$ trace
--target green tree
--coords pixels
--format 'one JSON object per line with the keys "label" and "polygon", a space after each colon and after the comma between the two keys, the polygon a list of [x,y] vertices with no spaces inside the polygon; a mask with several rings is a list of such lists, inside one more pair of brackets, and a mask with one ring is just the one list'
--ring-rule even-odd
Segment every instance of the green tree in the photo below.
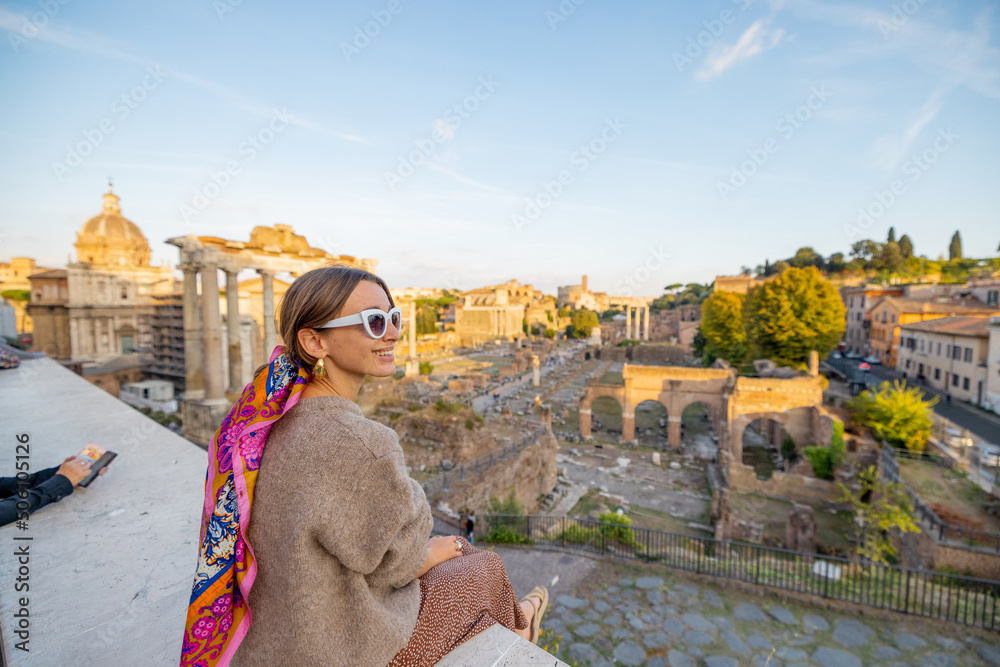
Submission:
{"label": "green tree", "polygon": [[691,347],[692,353],[695,357],[703,359],[706,365],[710,364],[715,359],[708,359],[705,354],[707,344],[707,340],[704,335],[700,326],[699,326],[692,341]]}
{"label": "green tree", "polygon": [[0,293],[0,297],[14,301],[17,301],[26,303],[30,301],[30,290],[6,290]]}
{"label": "green tree", "polygon": [[897,380],[892,383],[884,382],[875,390],[868,390],[847,402],[853,420],[869,428],[877,439],[898,448],[903,448],[913,451],[924,451],[930,436],[932,425],[931,409],[937,402],[937,396],[925,401],[921,390],[916,387],[909,387]]}
{"label": "green tree", "polygon": [[857,544],[856,553],[863,561],[887,565],[890,557],[895,556],[896,550],[893,544],[891,530],[897,530],[902,533],[919,533],[920,529],[916,522],[911,500],[903,485],[899,482],[887,483],[881,480],[875,466],[869,466],[858,474],[859,488],[853,491],[838,482],[841,495],[836,501],[850,505],[855,518],[854,527]]}
{"label": "green tree", "polygon": [[826,270],[829,272],[839,273],[847,270],[848,267],[843,254],[838,252],[831,255],[826,264]]}
{"label": "green tree", "polygon": [[598,316],[596,312],[584,308],[572,312],[571,321],[572,333],[567,332],[567,335],[576,338],[584,338],[590,336],[592,328],[599,326]]}
{"label": "green tree", "polygon": [[864,261],[864,268],[868,270],[876,270],[881,268],[880,263],[882,251],[880,244],[868,239],[852,243],[851,252],[851,256]]}
{"label": "green tree", "polygon": [[702,355],[704,363],[709,364],[717,358],[721,358],[735,365],[740,365],[745,361],[748,350],[746,331],[743,318],[744,295],[731,292],[721,291],[715,293],[701,304],[702,318],[700,331],[705,341]]}
{"label": "green tree", "polygon": [[949,246],[949,260],[962,259],[962,244],[959,231],[956,231],[951,240]]}
{"label": "green tree", "polygon": [[430,362],[419,362],[419,375],[430,375],[434,367]]}
{"label": "green tree", "polygon": [[556,330],[551,328],[546,328],[544,332],[544,336],[547,338],[551,339],[555,338],[556,334]]}
{"label": "green tree", "polygon": [[822,358],[826,357],[842,338],[845,329],[846,313],[843,303],[835,287],[814,267],[802,268],[789,268],[776,279],[751,289],[744,300],[743,312],[746,334],[754,358],[768,358],[780,364],[792,365],[805,364],[811,350],[816,350]]}
{"label": "green tree", "polygon": [[890,227],[888,233],[887,239],[887,243],[892,243],[896,242],[895,230],[894,227]]}
{"label": "green tree", "polygon": [[899,244],[900,250],[904,258],[907,259],[913,257],[914,250],[912,242],[908,235],[904,234],[899,240]]}
{"label": "green tree", "polygon": [[438,313],[435,307],[429,302],[418,308],[416,313],[417,327],[416,331],[418,335],[438,333]]}
{"label": "green tree", "polygon": [[772,271],[771,275],[784,273],[783,272],[792,266],[788,261],[782,260],[772,265]]}
{"label": "green tree", "polygon": [[886,242],[882,247],[881,264],[883,269],[895,273],[903,269],[905,265],[905,259],[901,251],[900,244],[894,241]]}
{"label": "green tree", "polygon": [[823,263],[822,257],[810,247],[804,247],[799,249],[789,262],[793,267],[802,268],[810,266],[821,267]]}

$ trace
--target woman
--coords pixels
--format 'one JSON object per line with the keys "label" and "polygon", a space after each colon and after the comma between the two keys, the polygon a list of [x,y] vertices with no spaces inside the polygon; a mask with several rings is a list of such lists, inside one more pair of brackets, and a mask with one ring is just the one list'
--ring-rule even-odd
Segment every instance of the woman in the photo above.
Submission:
{"label": "woman", "polygon": [[394,430],[365,418],[354,401],[367,376],[388,377],[395,372],[392,348],[399,336],[400,314],[381,278],[359,269],[337,266],[312,270],[296,280],[282,299],[279,321],[286,348],[277,347],[268,366],[259,370],[219,428],[209,450],[209,470],[198,567],[187,618],[181,665],[250,667],[276,664],[393,667],[432,665],[460,643],[497,622],[534,642],[548,599],[547,590],[539,586],[518,603],[499,558],[454,537],[429,538],[432,525],[430,508],[419,484],[407,476],[402,451]]}

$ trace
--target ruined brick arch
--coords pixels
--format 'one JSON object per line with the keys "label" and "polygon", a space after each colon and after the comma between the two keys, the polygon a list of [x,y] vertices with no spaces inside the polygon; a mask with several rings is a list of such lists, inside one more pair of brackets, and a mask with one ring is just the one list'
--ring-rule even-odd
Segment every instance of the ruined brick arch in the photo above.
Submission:
{"label": "ruined brick arch", "polygon": [[607,385],[595,385],[588,388],[587,393],[581,401],[579,411],[579,423],[581,435],[586,438],[592,437],[592,404],[595,399],[602,397],[612,398],[618,403],[622,410],[623,430],[625,419],[625,396],[624,387]]}
{"label": "ruined brick arch", "polygon": [[730,431],[731,435],[729,449],[733,461],[743,462],[743,438],[747,427],[755,421],[762,419],[769,419],[780,424],[789,435],[800,445],[808,443],[810,434],[808,430],[808,425],[801,424],[802,418],[809,419],[809,408],[803,407],[797,407],[780,412],[774,411],[743,414],[733,420]]}
{"label": "ruined brick arch", "polygon": [[712,426],[716,433],[720,435],[723,429],[723,425],[725,412],[725,408],[720,395],[712,395],[695,398],[685,402],[679,416],[683,418],[683,412],[689,407],[696,404],[703,404],[707,409]]}

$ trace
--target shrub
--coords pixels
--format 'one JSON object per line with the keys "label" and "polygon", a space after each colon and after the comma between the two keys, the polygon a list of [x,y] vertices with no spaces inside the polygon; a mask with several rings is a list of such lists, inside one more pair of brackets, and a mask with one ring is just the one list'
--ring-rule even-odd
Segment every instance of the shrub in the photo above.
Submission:
{"label": "shrub", "polygon": [[459,402],[447,402],[442,399],[438,399],[435,404],[435,411],[443,413],[454,413],[458,412],[463,408],[463,404]]}
{"label": "shrub", "polygon": [[601,526],[605,536],[626,545],[635,545],[635,540],[634,533],[631,528],[632,522],[630,518],[626,516],[617,514],[616,512],[609,511],[602,513],[599,517],[599,521],[609,524],[614,524],[611,526]]}
{"label": "shrub", "polygon": [[841,420],[834,421],[831,443],[829,447],[807,447],[802,451],[813,467],[815,476],[821,479],[832,480],[834,469],[843,462],[846,454],[846,448],[843,436],[844,432],[844,425]]}
{"label": "shrub", "polygon": [[793,438],[790,435],[786,434],[783,439],[781,447],[781,455],[789,462],[794,461],[797,457],[796,445]]}
{"label": "shrub", "polygon": [[466,429],[471,430],[469,431],[474,430],[475,426],[475,422],[471,419],[466,419],[464,424]]}
{"label": "shrub", "polygon": [[528,545],[535,544],[533,540],[505,526],[499,526],[490,530],[485,539],[485,542],[505,544],[524,544]]}
{"label": "shrub", "polygon": [[898,448],[904,448],[914,451],[923,451],[926,447],[933,425],[930,410],[937,401],[937,397],[924,402],[922,391],[916,387],[907,387],[899,380],[891,384],[887,382],[882,383],[877,390],[866,391],[847,402],[853,420],[871,429],[876,438]]}
{"label": "shrub", "polygon": [[434,367],[430,362],[419,362],[419,375],[430,375]]}
{"label": "shrub", "polygon": [[593,540],[597,531],[593,528],[584,527],[577,524],[571,524],[558,535],[554,539],[576,544],[586,544]]}
{"label": "shrub", "polygon": [[421,406],[418,404],[412,404],[408,406],[408,410],[411,412],[415,412],[420,410]]}

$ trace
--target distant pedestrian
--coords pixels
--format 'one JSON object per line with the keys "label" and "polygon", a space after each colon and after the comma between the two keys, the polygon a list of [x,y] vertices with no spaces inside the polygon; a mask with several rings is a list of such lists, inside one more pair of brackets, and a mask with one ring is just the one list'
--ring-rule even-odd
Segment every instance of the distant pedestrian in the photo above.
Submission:
{"label": "distant pedestrian", "polygon": [[464,530],[465,530],[466,538],[469,543],[474,545],[474,535],[475,521],[476,519],[474,511],[470,511],[465,523]]}

